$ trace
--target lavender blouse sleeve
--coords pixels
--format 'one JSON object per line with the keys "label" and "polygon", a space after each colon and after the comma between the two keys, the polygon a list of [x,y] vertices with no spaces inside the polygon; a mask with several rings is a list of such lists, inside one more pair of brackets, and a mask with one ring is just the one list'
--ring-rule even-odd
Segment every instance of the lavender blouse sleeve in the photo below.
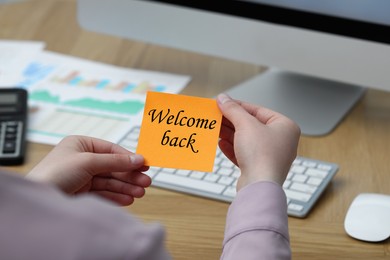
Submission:
{"label": "lavender blouse sleeve", "polygon": [[83,195],[71,197],[64,194],[52,187],[44,184],[31,182],[20,177],[0,172],[0,259],[54,259],[58,260],[67,259],[92,259],[96,260],[103,259],[151,259],[162,260],[171,259],[164,245],[165,233],[163,227],[158,224],[146,224],[120,208],[104,200],[92,195]]}
{"label": "lavender blouse sleeve", "polygon": [[226,221],[225,236],[223,243],[223,251],[221,259],[225,260],[232,259],[244,259],[249,260],[254,259],[258,260],[265,259],[291,259],[291,254],[289,241],[288,222],[286,197],[280,185],[270,182],[256,182],[244,188],[238,192],[236,197],[229,209]]}

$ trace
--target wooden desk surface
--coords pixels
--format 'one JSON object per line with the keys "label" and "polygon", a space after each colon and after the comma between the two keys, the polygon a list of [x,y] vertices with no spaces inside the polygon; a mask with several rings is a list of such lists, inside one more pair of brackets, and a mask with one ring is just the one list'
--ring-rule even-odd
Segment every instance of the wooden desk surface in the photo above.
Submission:
{"label": "wooden desk surface", "polygon": [[[390,194],[390,93],[370,89],[365,96],[333,133],[323,137],[302,137],[299,146],[299,155],[339,163],[340,170],[319,202],[306,219],[289,218],[292,251],[294,259],[390,259],[390,240],[379,243],[366,243],[355,240],[347,236],[343,228],[343,222],[348,207],[356,195],[362,192],[376,192]],[[191,75],[193,80],[182,93],[210,97],[262,71],[262,67],[205,56],[84,31],[78,27],[75,14],[76,5],[74,0],[32,0],[14,4],[0,5],[0,39],[31,40],[45,41],[48,50],[130,68],[135,68]],[[228,204],[164,190],[152,187],[148,189],[146,196],[127,209],[147,222],[158,221],[165,225],[167,232],[167,246],[175,259],[219,259]],[[24,174],[50,150],[51,146],[33,143],[29,143],[27,162],[22,166],[9,168]]]}

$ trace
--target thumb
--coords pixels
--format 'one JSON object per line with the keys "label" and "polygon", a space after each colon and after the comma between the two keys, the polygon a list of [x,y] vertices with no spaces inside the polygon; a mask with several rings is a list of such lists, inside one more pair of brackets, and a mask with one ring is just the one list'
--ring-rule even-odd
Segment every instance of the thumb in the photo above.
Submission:
{"label": "thumb", "polygon": [[217,96],[217,102],[220,109],[224,117],[228,119],[234,126],[238,126],[242,125],[240,123],[245,121],[247,117],[248,116],[249,116],[248,112],[242,107],[240,101],[234,100],[229,96],[226,94],[222,93]]}

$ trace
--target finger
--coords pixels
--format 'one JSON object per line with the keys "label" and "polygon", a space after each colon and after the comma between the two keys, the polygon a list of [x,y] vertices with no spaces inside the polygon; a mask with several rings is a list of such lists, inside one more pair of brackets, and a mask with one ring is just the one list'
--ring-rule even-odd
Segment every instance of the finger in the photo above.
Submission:
{"label": "finger", "polygon": [[252,104],[244,102],[239,102],[242,107],[250,114],[256,118],[261,122],[266,125],[271,123],[285,116],[282,115],[282,114],[261,106],[256,106]]}
{"label": "finger", "polygon": [[107,191],[96,191],[92,193],[94,193],[117,204],[118,204],[121,206],[127,206],[133,204],[134,200],[134,197],[124,194],[120,194]]}
{"label": "finger", "polygon": [[229,128],[234,129],[234,125],[225,117],[223,117],[222,120],[222,125]]}
{"label": "finger", "polygon": [[284,115],[261,106],[255,106],[251,104],[247,103],[241,102],[241,106],[247,111],[261,122],[266,125],[277,125],[281,124],[284,125],[283,129],[294,129],[293,131],[297,133],[298,137],[300,134],[300,129],[298,125],[292,120]]}
{"label": "finger", "polygon": [[113,172],[111,175],[112,177],[124,182],[130,183],[139,186],[144,187],[148,187],[150,186],[152,182],[151,178],[147,175],[141,172]]}
{"label": "finger", "polygon": [[220,94],[218,97],[218,103],[225,117],[229,119],[234,125],[240,125],[240,120],[246,120],[248,114],[254,117],[264,124],[268,124],[285,116],[281,114],[261,106],[254,105],[249,103],[231,99],[228,95],[224,94]]}
{"label": "finger", "polygon": [[109,191],[115,193],[129,195],[133,197],[139,198],[145,195],[145,188],[129,183],[120,181],[116,179],[110,178],[105,178],[95,177],[92,182],[91,191]]}
{"label": "finger", "polygon": [[143,156],[136,154],[107,154],[85,153],[80,153],[76,158],[79,165],[88,165],[88,172],[92,175],[96,175],[101,173],[110,172],[124,172],[133,171],[137,170],[144,169],[144,160]]}
{"label": "finger", "polygon": [[138,169],[139,171],[144,172],[148,171],[150,168],[150,166],[143,165],[142,167]]}
{"label": "finger", "polygon": [[234,129],[233,129],[229,127],[225,127],[227,126],[222,125],[220,131],[219,137],[222,139],[224,139],[228,141],[233,144],[234,140]]}
{"label": "finger", "polygon": [[238,164],[235,156],[233,144],[223,139],[219,141],[219,146],[221,150],[227,158],[231,161],[237,166],[238,166]]}
{"label": "finger", "polygon": [[116,179],[123,182],[146,188],[150,186],[152,182],[152,180],[149,176],[144,173],[140,171],[134,171],[130,172],[110,172],[102,173],[97,175],[96,174],[94,178],[103,178],[110,179],[108,178]]}

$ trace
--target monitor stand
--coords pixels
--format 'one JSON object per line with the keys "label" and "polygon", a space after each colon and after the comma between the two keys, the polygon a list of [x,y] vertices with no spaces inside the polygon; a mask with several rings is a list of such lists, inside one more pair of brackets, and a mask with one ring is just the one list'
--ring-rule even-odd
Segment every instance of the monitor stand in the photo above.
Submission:
{"label": "monitor stand", "polygon": [[266,107],[279,112],[287,116],[296,122],[300,127],[303,135],[314,136],[318,136],[325,135],[331,132],[354,105],[365,93],[365,88],[357,86],[303,75],[274,69],[270,69],[227,91],[231,97]]}

